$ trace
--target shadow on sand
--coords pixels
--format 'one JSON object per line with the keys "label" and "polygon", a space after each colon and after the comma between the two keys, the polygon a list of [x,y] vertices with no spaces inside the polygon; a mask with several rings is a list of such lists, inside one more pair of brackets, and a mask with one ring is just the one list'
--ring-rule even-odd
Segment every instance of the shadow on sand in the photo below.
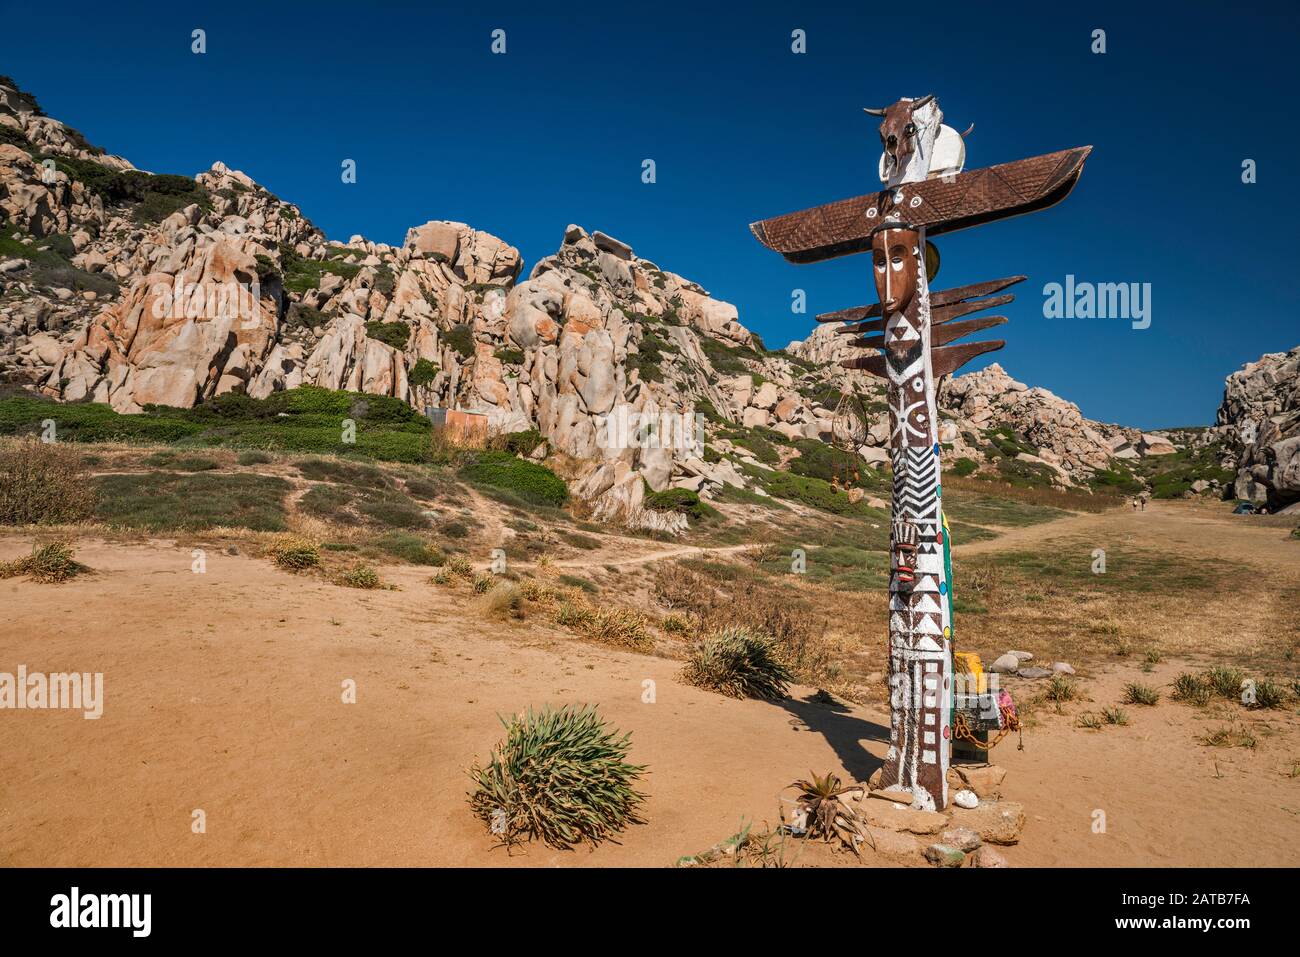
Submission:
{"label": "shadow on sand", "polygon": [[777,703],[801,722],[808,731],[821,734],[832,747],[846,772],[857,782],[865,783],[874,771],[882,765],[883,760],[873,755],[861,744],[864,739],[889,743],[889,731],[887,727],[853,715],[850,708],[837,700],[820,699],[815,693],[801,699],[791,697]]}

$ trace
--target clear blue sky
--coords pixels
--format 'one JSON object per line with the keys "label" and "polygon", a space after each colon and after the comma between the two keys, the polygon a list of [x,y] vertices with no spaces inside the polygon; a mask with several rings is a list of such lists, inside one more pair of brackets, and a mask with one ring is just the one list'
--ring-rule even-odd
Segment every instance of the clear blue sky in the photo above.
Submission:
{"label": "clear blue sky", "polygon": [[[1295,174],[1298,29],[1296,4],[928,3],[926,19],[890,14],[884,4],[499,4],[481,14],[460,3],[230,3],[184,9],[178,4],[0,3],[0,67],[37,96],[48,114],[80,128],[90,140],[155,172],[197,173],[219,158],[297,205],[330,236],[400,243],[408,226],[432,219],[462,220],[519,246],[529,264],[554,251],[568,222],[604,230],[739,307],[741,320],[775,348],[807,334],[813,313],[868,302],[873,295],[864,257],[796,267],[758,245],[746,228],[751,221],[875,189],[878,140],[861,107],[934,92],[951,126],[978,125],[968,141],[968,169],[1089,143],[1096,146],[1080,185],[1064,204],[1045,212],[940,238],[942,287],[1016,273],[1030,275],[1009,310],[1008,347],[993,357],[1018,378],[1077,402],[1089,417],[1148,427],[1211,423],[1226,374],[1263,353],[1299,345]],[[1139,332],[1122,319],[1043,319],[1043,285],[1069,273],[1082,281],[1152,283],[1152,326]],[[809,315],[790,312],[794,288],[808,291]],[[490,53],[490,32],[506,30],[507,55]],[[790,53],[791,30],[806,30],[808,53]],[[189,52],[194,28],[207,30],[207,54]],[[357,160],[358,183],[341,183],[340,163]],[[640,182],[645,157],[657,162],[657,184]],[[1106,30],[1107,53],[1089,52],[1095,28]],[[1258,163],[1258,183],[1241,183],[1241,163]]]}

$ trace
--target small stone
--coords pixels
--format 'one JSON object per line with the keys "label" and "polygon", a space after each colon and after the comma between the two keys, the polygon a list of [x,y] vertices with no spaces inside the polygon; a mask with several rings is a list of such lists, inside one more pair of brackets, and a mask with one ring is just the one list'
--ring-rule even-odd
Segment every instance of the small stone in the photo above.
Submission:
{"label": "small stone", "polygon": [[1020,667],[1020,659],[1012,654],[1004,654],[996,659],[989,668],[990,672],[1001,673],[1012,673],[1018,671]]}
{"label": "small stone", "polygon": [[1024,806],[1015,802],[981,803],[977,808],[967,810],[959,809],[954,814],[952,822],[954,826],[964,826],[975,830],[984,842],[1007,845],[1017,843],[1025,822]]}
{"label": "small stone", "polygon": [[963,851],[958,848],[937,842],[926,847],[924,851],[925,858],[931,863],[939,867],[960,867],[964,863],[965,855]]}
{"label": "small stone", "polygon": [[982,843],[980,836],[974,830],[964,827],[953,827],[944,830],[940,836],[940,843],[957,848],[965,852],[971,852],[980,847]]}
{"label": "small stone", "polygon": [[897,831],[906,831],[917,834],[937,834],[950,822],[946,814],[907,807],[899,807],[885,801],[863,801],[861,812],[869,824]]}
{"label": "small stone", "polygon": [[1018,658],[1021,662],[1030,661],[1034,658],[1033,654],[1026,651],[1016,650],[1011,650],[1007,653]]}
{"label": "small stone", "polygon": [[963,765],[955,766],[949,770],[955,770],[961,782],[957,787],[964,787],[975,792],[980,797],[986,799],[998,796],[998,789],[1006,777],[1006,770],[1002,767],[990,764],[974,765]]}
{"label": "small stone", "polygon": [[1040,667],[1031,667],[1027,668],[1022,668],[1017,671],[1019,677],[1030,679],[1037,679],[1051,676],[1054,673],[1048,669]]}
{"label": "small stone", "polygon": [[986,846],[981,846],[971,855],[970,864],[977,868],[1007,868],[1009,865],[1005,857],[993,848]]}
{"label": "small stone", "polygon": [[964,789],[957,791],[953,798],[954,803],[959,807],[967,809],[972,809],[978,806],[979,799],[975,792],[968,789]]}
{"label": "small stone", "polygon": [[1074,675],[1076,672],[1073,666],[1066,662],[1055,662],[1052,666],[1053,672],[1069,675]]}
{"label": "small stone", "polygon": [[895,831],[885,828],[867,825],[866,830],[872,839],[876,853],[892,857],[903,858],[913,858],[922,850],[919,841],[909,833]]}

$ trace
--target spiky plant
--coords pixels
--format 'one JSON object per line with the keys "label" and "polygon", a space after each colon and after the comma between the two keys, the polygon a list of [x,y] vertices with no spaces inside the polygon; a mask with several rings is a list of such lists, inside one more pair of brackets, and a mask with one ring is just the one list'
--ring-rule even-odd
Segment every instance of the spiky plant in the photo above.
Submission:
{"label": "spiky plant", "polygon": [[633,787],[646,768],[627,763],[631,735],[608,729],[594,706],[565,706],[557,710],[547,707],[502,721],[507,737],[496,745],[486,766],[475,765],[468,772],[478,787],[469,795],[471,809],[507,847],[538,838],[553,847],[565,849],[584,842],[595,845],[634,823],[642,823],[635,810],[646,798]]}
{"label": "spiky plant", "polygon": [[1199,676],[1188,673],[1182,673],[1174,681],[1171,697],[1177,700],[1203,707],[1209,703],[1211,696],[1211,690],[1206,681]]}
{"label": "spiky plant", "polygon": [[1151,687],[1138,683],[1130,683],[1125,686],[1124,693],[1124,703],[1148,706],[1154,706],[1159,701],[1159,693]]}
{"label": "spiky plant", "polygon": [[776,657],[770,639],[742,627],[729,627],[714,633],[693,646],[681,678],[688,683],[735,698],[749,697],[774,700],[786,697],[788,683],[793,680],[788,668]]}
{"label": "spiky plant", "polygon": [[13,561],[0,563],[0,579],[25,575],[34,581],[44,583],[61,583],[89,569],[75,560],[73,547],[65,541],[54,541],[43,544],[34,544],[30,555]]}
{"label": "spiky plant", "polygon": [[1244,679],[1244,674],[1240,669],[1222,666],[1216,666],[1206,672],[1205,679],[1212,692],[1220,697],[1230,700],[1239,700],[1242,692],[1242,683]]}
{"label": "spiky plant", "polygon": [[799,791],[795,800],[796,814],[803,818],[803,825],[809,837],[843,845],[860,857],[860,844],[865,843],[874,850],[875,843],[858,812],[849,802],[851,793],[859,789],[855,786],[844,786],[834,772],[819,776],[810,771],[810,778],[797,780],[786,788]]}

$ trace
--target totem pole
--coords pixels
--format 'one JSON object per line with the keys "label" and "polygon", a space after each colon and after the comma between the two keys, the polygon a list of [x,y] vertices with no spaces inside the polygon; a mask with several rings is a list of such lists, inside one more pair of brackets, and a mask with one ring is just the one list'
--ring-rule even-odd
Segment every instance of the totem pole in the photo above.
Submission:
{"label": "totem pole", "polygon": [[889,614],[890,744],[881,777],[881,788],[898,791],[904,804],[935,811],[948,805],[946,776],[951,744],[954,695],[952,589],[949,534],[943,515],[936,382],[974,357],[1003,347],[1003,340],[948,345],[963,336],[1007,322],[1002,316],[956,321],[969,314],[1011,302],[1012,295],[992,295],[1025,278],[1017,276],[931,293],[927,268],[927,237],[1046,208],[1064,199],[1077,183],[1090,147],[1083,147],[964,173],[964,135],[944,125],[933,95],[866,112],[882,117],[880,175],[884,190],[752,224],[755,237],[793,263],[809,263],[870,250],[877,303],[818,316],[818,321],[847,323],[837,332],[854,337],[849,345],[881,351],[840,363],[844,368],[864,370],[887,380],[893,478]]}

